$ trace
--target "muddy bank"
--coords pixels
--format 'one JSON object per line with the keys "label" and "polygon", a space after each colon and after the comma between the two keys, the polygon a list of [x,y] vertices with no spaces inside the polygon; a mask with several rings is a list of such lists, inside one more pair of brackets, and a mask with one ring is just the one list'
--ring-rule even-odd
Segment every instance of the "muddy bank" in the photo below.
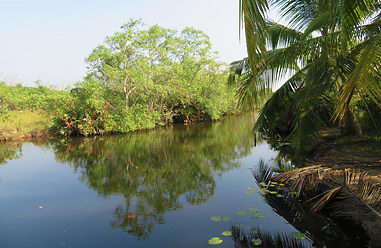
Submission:
{"label": "muddy bank", "polygon": [[53,136],[53,134],[47,130],[43,130],[41,131],[33,131],[25,133],[20,133],[22,134],[17,133],[9,134],[5,135],[0,133],[0,142],[17,141],[28,140],[38,138],[48,138]]}

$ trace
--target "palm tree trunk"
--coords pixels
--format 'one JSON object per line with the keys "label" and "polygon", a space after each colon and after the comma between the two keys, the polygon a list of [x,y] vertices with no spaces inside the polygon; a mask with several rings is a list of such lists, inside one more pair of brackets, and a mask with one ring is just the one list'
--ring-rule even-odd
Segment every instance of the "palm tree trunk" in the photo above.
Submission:
{"label": "palm tree trunk", "polygon": [[344,119],[344,126],[341,131],[341,134],[345,136],[348,136],[361,135],[362,132],[359,124],[356,117],[353,112],[352,108],[349,106],[348,105],[347,110]]}

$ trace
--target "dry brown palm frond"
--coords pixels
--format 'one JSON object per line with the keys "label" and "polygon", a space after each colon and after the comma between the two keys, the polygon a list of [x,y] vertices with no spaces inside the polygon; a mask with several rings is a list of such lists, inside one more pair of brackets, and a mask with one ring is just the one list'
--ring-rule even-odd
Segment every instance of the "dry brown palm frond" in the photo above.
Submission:
{"label": "dry brown palm frond", "polygon": [[[319,200],[313,204],[310,209],[314,212],[321,210],[331,198],[335,197],[335,203],[332,205],[335,206],[335,211],[339,214],[347,214],[350,212],[354,214],[374,214],[381,218],[381,215],[373,208],[381,205],[381,184],[370,179],[366,171],[351,169],[335,169],[324,167],[320,165],[314,165],[275,175],[272,179],[279,182],[285,182],[289,183],[291,189],[297,191],[298,195],[302,192],[318,192],[324,190],[325,192],[314,197],[309,201],[319,198]],[[355,204],[357,207],[353,207]]]}
{"label": "dry brown palm frond", "polygon": [[315,188],[318,182],[324,178],[322,175],[326,174],[327,168],[323,167],[320,165],[315,165],[307,167],[301,168],[283,173],[275,175],[273,178],[273,180],[286,183],[287,182],[291,183],[292,189],[297,191],[299,195],[303,191],[307,191]]}
{"label": "dry brown palm frond", "polygon": [[358,197],[362,200],[371,205],[376,205],[380,204],[381,198],[381,184],[378,182],[373,181],[375,180],[370,180],[367,173],[362,171],[354,170],[350,169],[346,169],[343,174],[344,178],[344,185]]}
{"label": "dry brown palm frond", "polygon": [[319,200],[318,200],[313,204],[311,208],[312,212],[316,213],[317,212],[321,210],[326,204],[326,203],[343,187],[339,186],[338,187],[331,189],[309,200],[312,200],[318,197],[319,196],[321,196]]}

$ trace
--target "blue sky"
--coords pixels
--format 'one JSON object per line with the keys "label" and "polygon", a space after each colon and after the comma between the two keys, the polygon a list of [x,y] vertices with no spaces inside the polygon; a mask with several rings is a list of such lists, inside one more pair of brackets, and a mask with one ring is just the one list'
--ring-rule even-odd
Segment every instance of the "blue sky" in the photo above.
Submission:
{"label": "blue sky", "polygon": [[158,24],[163,27],[179,29],[189,26],[202,30],[210,36],[214,48],[219,54],[222,61],[230,62],[246,56],[246,50],[243,37],[239,42],[238,15],[238,0],[0,0],[0,29],[1,33],[0,44],[0,80],[28,85],[33,85],[33,81],[40,80],[45,84],[64,87],[82,79],[86,72],[86,64],[83,59],[98,45],[102,43],[105,37],[119,30],[120,26],[131,18],[142,18],[145,23],[149,25]]}

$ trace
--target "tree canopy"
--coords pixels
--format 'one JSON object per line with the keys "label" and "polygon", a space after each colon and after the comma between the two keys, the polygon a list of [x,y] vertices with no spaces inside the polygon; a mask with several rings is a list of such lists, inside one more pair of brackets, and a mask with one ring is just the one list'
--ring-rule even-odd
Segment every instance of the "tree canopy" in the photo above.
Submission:
{"label": "tree canopy", "polygon": [[189,27],[179,31],[163,28],[158,25],[147,27],[139,20],[133,20],[122,26],[120,31],[106,38],[104,44],[97,46],[87,58],[89,72],[84,81],[78,84],[76,89],[72,90],[73,100],[58,116],[56,126],[63,134],[77,134],[88,135],[107,132],[125,132],[152,127],[174,121],[185,121],[216,120],[229,113],[233,113],[236,109],[234,97],[234,88],[226,86],[226,80],[227,72],[224,65],[217,61],[216,53],[212,50],[209,38],[204,32]]}
{"label": "tree canopy", "polygon": [[[239,81],[241,86],[240,99],[250,97],[254,101],[263,94],[263,90],[271,88],[282,79],[286,78],[285,82],[276,90],[263,107],[255,127],[257,131],[268,136],[277,137],[292,143],[299,150],[307,148],[322,129],[334,126],[342,127],[346,134],[357,134],[362,132],[356,118],[362,118],[361,113],[354,113],[354,107],[367,105],[366,115],[373,114],[375,123],[381,123],[380,113],[381,101],[381,76],[380,72],[381,56],[381,24],[380,3],[372,0],[340,0],[336,1],[322,0],[240,0],[240,19],[245,29],[248,54],[248,59],[233,64],[230,80]],[[286,25],[271,21],[268,17],[270,7],[281,15]]]}

